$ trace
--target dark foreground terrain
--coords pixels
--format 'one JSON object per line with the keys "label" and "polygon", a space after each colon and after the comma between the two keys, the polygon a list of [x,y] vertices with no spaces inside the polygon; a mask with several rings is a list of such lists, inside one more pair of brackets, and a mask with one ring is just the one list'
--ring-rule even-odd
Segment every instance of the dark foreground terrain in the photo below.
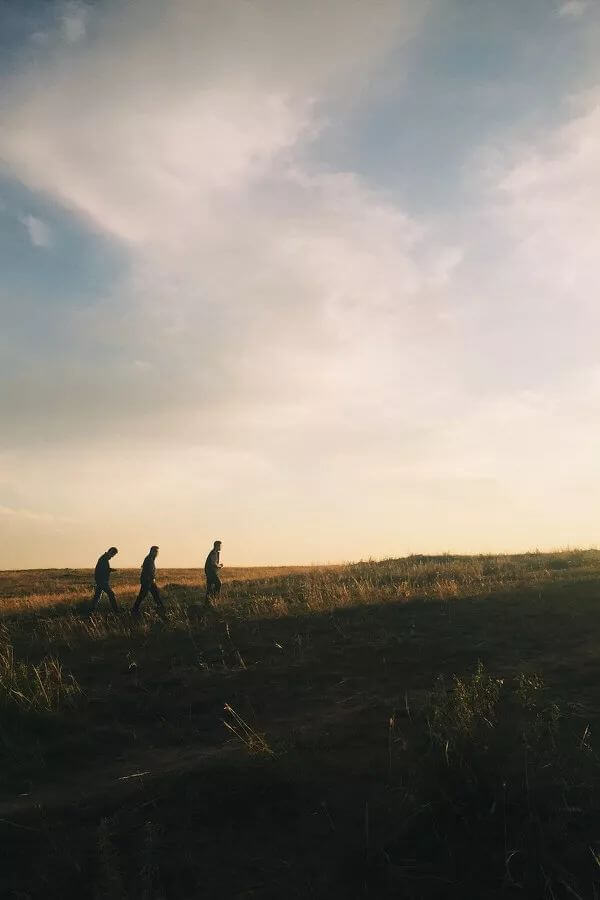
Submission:
{"label": "dark foreground terrain", "polygon": [[10,898],[78,898],[144,900],[256,898],[600,898],[600,766],[596,748],[600,722],[600,552],[580,551],[507,557],[416,557],[328,569],[230,571],[219,604],[207,613],[201,605],[200,572],[173,570],[161,572],[170,620],[162,624],[149,604],[139,624],[129,618],[137,572],[118,573],[114,586],[124,611],[86,616],[81,606],[90,593],[89,571],[0,572],[0,832],[2,851],[0,896]]}

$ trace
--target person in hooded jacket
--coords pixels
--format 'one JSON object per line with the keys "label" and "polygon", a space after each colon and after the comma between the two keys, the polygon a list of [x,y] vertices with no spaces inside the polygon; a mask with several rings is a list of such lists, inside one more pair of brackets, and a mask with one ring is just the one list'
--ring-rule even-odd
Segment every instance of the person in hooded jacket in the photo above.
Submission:
{"label": "person in hooded jacket", "polygon": [[216,540],[206,559],[204,567],[207,585],[206,588],[206,602],[209,603],[212,596],[218,596],[221,588],[221,581],[218,575],[218,571],[223,567],[220,561],[221,540]]}
{"label": "person in hooded jacket", "polygon": [[117,547],[110,547],[105,553],[100,556],[97,562],[94,573],[95,585],[95,590],[91,605],[91,613],[97,609],[102,593],[107,595],[113,611],[117,613],[118,609],[115,595],[110,586],[110,577],[112,570],[110,566],[110,561],[118,552]]}
{"label": "person in hooded jacket", "polygon": [[158,546],[153,545],[144,560],[141,568],[140,579],[140,590],[136,600],[132,609],[132,614],[135,616],[139,615],[141,604],[149,592],[154,599],[159,614],[163,619],[166,614],[164,605],[158,588],[156,584],[156,565],[155,561],[159,550]]}

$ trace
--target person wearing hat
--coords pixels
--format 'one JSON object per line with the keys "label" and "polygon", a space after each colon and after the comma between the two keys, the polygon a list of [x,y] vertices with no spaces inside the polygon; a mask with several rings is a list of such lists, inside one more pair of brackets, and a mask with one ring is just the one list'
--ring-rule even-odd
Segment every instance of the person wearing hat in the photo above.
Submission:
{"label": "person wearing hat", "polygon": [[100,556],[97,562],[94,573],[95,585],[95,590],[91,605],[91,613],[97,609],[102,593],[107,595],[113,611],[118,611],[115,595],[110,586],[109,581],[112,570],[110,566],[110,561],[118,552],[117,547],[110,547],[105,553]]}
{"label": "person wearing hat", "polygon": [[156,583],[156,566],[155,561],[159,550],[158,546],[153,545],[144,560],[141,568],[140,581],[140,590],[136,600],[132,609],[132,614],[135,616],[139,615],[140,605],[149,592],[154,599],[159,613],[164,619],[165,615],[165,608]]}
{"label": "person wearing hat", "polygon": [[206,595],[206,602],[209,603],[211,596],[215,596],[219,594],[221,587],[221,582],[218,576],[218,570],[222,568],[220,561],[220,557],[221,541],[218,540],[214,542],[213,548],[208,555],[206,559],[204,568],[207,582]]}

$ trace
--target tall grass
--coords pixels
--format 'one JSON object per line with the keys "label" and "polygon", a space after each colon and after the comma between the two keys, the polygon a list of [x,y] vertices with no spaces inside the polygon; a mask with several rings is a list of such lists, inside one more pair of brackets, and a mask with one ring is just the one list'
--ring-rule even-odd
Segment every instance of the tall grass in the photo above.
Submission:
{"label": "tall grass", "polygon": [[17,659],[12,645],[5,643],[0,648],[0,706],[40,712],[54,712],[66,705],[72,705],[82,692],[73,675],[64,672],[59,660],[54,657],[43,658],[37,665]]}
{"label": "tall grass", "polygon": [[[568,706],[562,706],[551,696],[539,674],[522,672],[510,679],[496,678],[480,661],[472,675],[454,677],[449,687],[440,679],[425,708],[430,747],[423,743],[417,780],[419,797],[429,802],[429,826],[421,818],[420,826],[443,831],[451,826],[454,864],[459,860],[470,880],[494,881],[534,897],[580,896],[594,880],[593,857],[588,846],[600,799],[599,762],[591,747],[589,726]],[[483,871],[470,852],[473,845],[486,862],[487,871]]]}
{"label": "tall grass", "polygon": [[[168,612],[168,630],[184,632],[188,641],[212,623],[234,621],[243,626],[252,621],[286,618],[416,601],[444,603],[450,616],[455,602],[462,598],[480,599],[521,589],[540,593],[546,586],[595,579],[600,571],[600,552],[592,550],[563,553],[504,556],[459,557],[451,556],[427,557],[414,556],[396,560],[368,561],[343,566],[309,569],[258,569],[251,580],[249,570],[226,570],[222,595],[213,602],[212,612],[204,609],[204,575],[196,570],[168,570],[158,574]],[[56,652],[118,637],[134,648],[144,636],[151,638],[163,633],[156,620],[153,604],[147,599],[139,623],[133,623],[129,614],[137,589],[137,571],[118,572],[114,582],[120,611],[116,616],[104,605],[91,617],[87,612],[91,595],[90,572],[62,572],[0,573],[0,621],[4,622],[8,642],[20,647],[25,636],[35,655],[48,655],[47,668]]]}
{"label": "tall grass", "polygon": [[[299,611],[320,611],[364,603],[369,604],[417,599],[445,600],[509,589],[525,584],[533,586],[565,579],[594,577],[600,567],[600,550],[575,550],[566,552],[472,557],[445,555],[433,557],[416,556],[327,567],[290,567],[224,570],[224,590],[216,605],[220,608],[230,608],[244,617],[282,616]],[[32,614],[39,610],[49,613],[80,612],[90,600],[93,590],[92,572],[83,570],[0,573],[0,614],[8,616],[18,613]],[[166,597],[176,609],[179,602],[200,604],[203,600],[205,583],[203,571],[190,569],[159,569],[159,582]],[[124,612],[130,609],[138,589],[138,570],[124,570],[113,576],[114,586],[120,606]],[[107,607],[101,605],[100,613],[107,611]]]}
{"label": "tall grass", "polygon": [[[124,772],[152,771],[151,788],[118,818],[120,799],[100,798],[80,859],[91,855],[96,899],[201,895],[205,870],[224,846],[226,869],[249,841],[248,871],[275,853],[288,862],[327,809],[323,844],[337,841],[338,858],[360,857],[365,866],[352,889],[332,896],[387,896],[371,879],[374,869],[398,886],[388,895],[415,898],[519,896],[537,898],[600,897],[600,846],[596,816],[600,803],[600,767],[591,737],[598,719],[596,603],[600,552],[571,551],[563,553],[468,557],[412,557],[308,570],[230,570],[213,609],[204,609],[204,580],[201,572],[168,570],[158,574],[169,616],[161,623],[149,599],[138,622],[128,614],[137,590],[137,572],[118,572],[114,585],[121,611],[115,615],[105,606],[91,616],[85,606],[91,595],[90,572],[0,573],[0,708],[14,711],[0,741],[6,783],[17,780],[21,791],[59,774],[67,789],[76,769],[65,771],[65,760],[76,759],[80,777],[97,774],[100,785],[108,785],[106,768],[123,759]],[[212,807],[206,806],[212,775],[201,768],[211,754],[218,760],[224,788],[234,778],[229,809],[215,793]],[[179,877],[178,867],[188,867],[199,887],[168,889]],[[280,821],[270,817],[276,783],[284,787]],[[163,750],[178,780],[161,782],[160,758]],[[299,857],[294,876],[303,877],[311,844]],[[289,820],[300,823],[285,847],[281,838]],[[264,785],[246,794],[249,769]],[[185,751],[198,762],[196,773],[180,764]],[[44,761],[20,759],[30,746]],[[116,796],[121,782],[113,768],[110,783]],[[253,842],[253,831],[260,826],[267,837]],[[240,888],[217,896],[250,896]],[[329,864],[325,848],[315,868]],[[80,895],[91,896],[89,880]]]}

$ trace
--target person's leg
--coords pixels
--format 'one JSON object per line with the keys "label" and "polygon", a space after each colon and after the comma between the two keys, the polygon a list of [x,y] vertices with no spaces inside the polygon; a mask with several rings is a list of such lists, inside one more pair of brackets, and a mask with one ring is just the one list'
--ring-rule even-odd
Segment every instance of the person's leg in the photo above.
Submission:
{"label": "person's leg", "polygon": [[154,584],[150,587],[150,591],[155,601],[157,609],[160,615],[164,618],[166,614],[165,608],[158,588],[156,584]]}
{"label": "person's leg", "polygon": [[91,612],[95,611],[98,605],[103,589],[101,585],[96,584],[95,590],[91,604]]}
{"label": "person's leg", "polygon": [[221,581],[217,574],[215,574],[214,579],[213,590],[214,594],[218,596],[220,592],[221,588]]}
{"label": "person's leg", "polygon": [[206,591],[204,601],[204,609],[212,608],[210,597],[210,581],[209,577],[207,573],[205,573],[206,581]]}
{"label": "person's leg", "polygon": [[132,614],[135,615],[139,614],[139,610],[142,602],[146,595],[148,590],[147,586],[142,584],[137,598],[132,609]]}
{"label": "person's leg", "polygon": [[112,589],[107,585],[104,590],[108,597],[112,608],[113,612],[118,612],[118,606],[116,601],[116,597]]}

